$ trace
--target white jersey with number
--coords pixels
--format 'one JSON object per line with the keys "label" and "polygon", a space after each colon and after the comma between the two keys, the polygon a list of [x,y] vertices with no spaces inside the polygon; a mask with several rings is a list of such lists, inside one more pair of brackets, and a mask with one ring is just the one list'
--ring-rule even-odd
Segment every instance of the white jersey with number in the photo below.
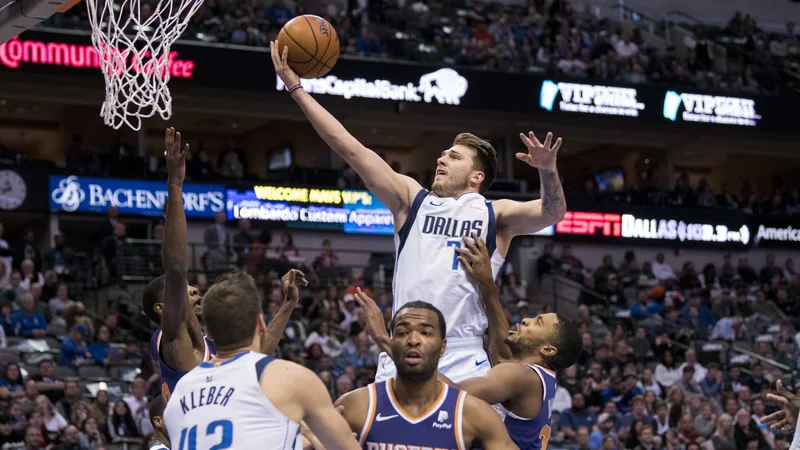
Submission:
{"label": "white jersey with number", "polygon": [[272,450],[289,450],[294,448],[300,425],[292,421],[279,411],[266,397],[260,388],[259,381],[264,370],[276,358],[253,352],[242,352],[231,359],[220,363],[204,362],[181,378],[171,395],[164,413],[164,419],[173,449],[196,450],[253,449]]}
{"label": "white jersey with number", "polygon": [[496,277],[505,259],[496,249],[496,220],[493,205],[478,193],[466,193],[457,198],[441,198],[423,189],[416,196],[409,211],[407,220],[395,236],[396,260],[393,284],[393,313],[409,302],[420,300],[431,303],[443,313],[446,321],[448,338],[473,338],[482,337],[489,324],[481,302],[479,290],[459,265],[454,247],[462,247],[461,237],[476,234],[485,240],[491,259],[492,273]]}

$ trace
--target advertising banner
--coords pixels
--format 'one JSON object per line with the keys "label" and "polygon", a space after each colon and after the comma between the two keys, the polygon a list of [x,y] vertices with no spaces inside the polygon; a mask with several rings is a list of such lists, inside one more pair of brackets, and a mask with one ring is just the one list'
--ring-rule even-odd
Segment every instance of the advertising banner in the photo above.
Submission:
{"label": "advertising banner", "polygon": [[281,222],[293,227],[327,229],[356,234],[373,234],[392,235],[394,231],[393,217],[390,211],[375,197],[367,191],[355,190],[321,189],[279,186],[257,186],[243,191],[228,188],[226,207],[228,220],[247,219],[257,221]]}
{"label": "advertising banner", "polygon": [[783,218],[763,217],[754,216],[751,221],[754,237],[754,245],[761,247],[792,248],[800,248],[800,217],[792,216]]}
{"label": "advertising banner", "polygon": [[[437,105],[447,108],[508,111],[535,114],[557,114],[566,117],[605,118],[626,127],[633,123],[657,124],[671,130],[684,127],[775,131],[797,134],[797,128],[791,118],[796,116],[795,105],[785,98],[751,96],[721,92],[701,92],[654,84],[629,85],[533,75],[470,70],[409,63],[345,58],[339,60],[331,73],[321,79],[301,80],[305,89],[316,95],[353,101],[404,102]],[[170,85],[244,91],[275,92],[286,89],[275,74],[267,49],[261,48],[187,42],[178,42],[172,48],[167,69],[171,77]],[[28,31],[0,46],[0,72],[16,72],[95,77],[102,84],[99,58],[88,35]]]}
{"label": "advertising banner", "polygon": [[[61,212],[104,213],[112,206],[116,206],[120,214],[148,216],[157,216],[162,214],[167,195],[167,182],[69,176],[50,176],[49,189],[49,202],[51,210]],[[183,183],[183,200],[186,216],[194,218],[213,218],[216,213],[225,209],[225,190],[223,186],[192,183]]]}
{"label": "advertising banner", "polygon": [[567,211],[563,220],[555,226],[555,237],[581,239],[589,242],[630,244],[661,245],[676,247],[693,247],[745,249],[751,246],[754,236],[746,216],[738,214],[710,213],[706,211],[689,211],[680,209],[658,208],[638,208],[619,212],[601,211]]}

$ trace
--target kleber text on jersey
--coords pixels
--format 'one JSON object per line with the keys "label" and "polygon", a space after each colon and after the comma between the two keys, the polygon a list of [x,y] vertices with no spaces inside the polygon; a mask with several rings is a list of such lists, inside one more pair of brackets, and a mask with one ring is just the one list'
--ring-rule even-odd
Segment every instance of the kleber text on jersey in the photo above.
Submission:
{"label": "kleber text on jersey", "polygon": [[235,392],[235,388],[228,387],[224,386],[212,386],[204,387],[198,390],[190,392],[188,395],[185,395],[180,398],[180,405],[183,413],[185,414],[189,411],[199,407],[211,405],[227,406],[229,400]]}

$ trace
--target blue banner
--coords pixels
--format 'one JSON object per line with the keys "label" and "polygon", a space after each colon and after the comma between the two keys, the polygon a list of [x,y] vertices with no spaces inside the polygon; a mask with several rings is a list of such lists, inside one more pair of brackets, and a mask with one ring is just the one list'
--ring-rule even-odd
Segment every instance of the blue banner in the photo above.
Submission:
{"label": "blue banner", "polygon": [[338,230],[354,234],[374,234],[393,235],[394,229],[392,213],[368,191],[350,190],[333,190],[272,186],[256,186],[243,192],[231,189],[227,191],[226,211],[229,220],[247,219],[255,221],[266,221],[281,222],[294,227]]}
{"label": "blue banner", "polygon": [[[148,216],[158,216],[162,214],[167,195],[167,183],[163,182],[70,176],[50,176],[49,189],[49,202],[51,211],[94,213],[104,213],[112,206],[116,206],[120,214]],[[208,185],[192,183],[183,183],[183,200],[186,216],[196,218],[212,218],[216,213],[225,209],[225,188],[220,185]]]}

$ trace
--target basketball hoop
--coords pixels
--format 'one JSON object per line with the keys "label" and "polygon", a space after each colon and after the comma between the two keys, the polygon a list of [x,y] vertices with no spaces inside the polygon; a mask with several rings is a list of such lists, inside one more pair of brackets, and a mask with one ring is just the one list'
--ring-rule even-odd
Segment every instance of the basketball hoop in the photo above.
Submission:
{"label": "basketball hoop", "polygon": [[196,13],[203,0],[160,0],[148,11],[153,2],[146,3],[141,0],[86,0],[90,20],[92,27],[92,43],[98,54],[106,86],[105,99],[100,113],[106,125],[118,129],[124,124],[135,130],[141,129],[142,120],[157,114],[166,121],[172,116],[171,97],[168,87],[173,58],[170,54],[170,47],[186,28],[191,17]]}

